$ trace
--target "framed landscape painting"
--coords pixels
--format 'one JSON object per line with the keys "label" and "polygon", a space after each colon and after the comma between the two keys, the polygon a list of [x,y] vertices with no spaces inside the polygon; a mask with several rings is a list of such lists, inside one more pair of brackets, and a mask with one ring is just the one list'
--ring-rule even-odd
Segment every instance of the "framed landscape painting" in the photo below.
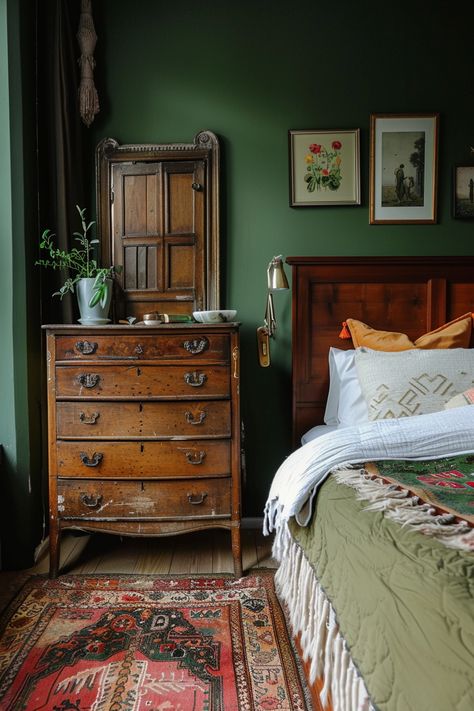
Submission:
{"label": "framed landscape painting", "polygon": [[437,178],[439,114],[372,114],[370,122],[370,224],[436,223],[437,197]]}
{"label": "framed landscape painting", "polygon": [[454,167],[453,186],[453,217],[460,219],[474,219],[474,166],[459,165]]}
{"label": "framed landscape painting", "polygon": [[289,130],[290,185],[290,206],[360,205],[360,129],[351,130]]}

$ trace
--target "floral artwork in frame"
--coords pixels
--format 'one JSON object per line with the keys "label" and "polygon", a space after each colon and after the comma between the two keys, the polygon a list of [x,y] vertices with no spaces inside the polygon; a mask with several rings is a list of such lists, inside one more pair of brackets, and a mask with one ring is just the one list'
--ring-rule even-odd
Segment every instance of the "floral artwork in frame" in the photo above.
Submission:
{"label": "floral artwork in frame", "polygon": [[360,129],[351,130],[289,130],[290,176],[290,206],[360,205]]}
{"label": "floral artwork in frame", "polygon": [[462,165],[457,165],[454,167],[453,186],[453,217],[457,219],[474,219],[474,166]]}
{"label": "floral artwork in frame", "polygon": [[437,196],[438,126],[439,114],[373,114],[370,118],[370,199],[369,204],[370,224],[431,224],[436,222]]}

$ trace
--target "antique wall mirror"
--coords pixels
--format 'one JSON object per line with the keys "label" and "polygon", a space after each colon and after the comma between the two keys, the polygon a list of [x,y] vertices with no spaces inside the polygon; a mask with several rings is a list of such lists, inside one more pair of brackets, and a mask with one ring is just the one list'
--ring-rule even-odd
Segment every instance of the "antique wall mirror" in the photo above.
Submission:
{"label": "antique wall mirror", "polygon": [[102,263],[123,267],[117,278],[115,301],[115,319],[131,316],[141,320],[145,313],[191,314],[195,310],[220,308],[219,235],[219,145],[217,137],[206,129],[195,136],[192,143],[121,145],[112,138],[103,139],[96,148],[97,221]]}

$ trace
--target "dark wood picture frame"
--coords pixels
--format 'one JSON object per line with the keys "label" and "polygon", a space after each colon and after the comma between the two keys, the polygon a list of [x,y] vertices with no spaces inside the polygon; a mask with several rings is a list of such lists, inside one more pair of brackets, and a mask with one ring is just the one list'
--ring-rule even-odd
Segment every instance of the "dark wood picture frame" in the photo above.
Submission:
{"label": "dark wood picture frame", "polygon": [[370,224],[436,224],[437,214],[437,182],[439,113],[421,113],[419,114],[372,114],[370,118],[370,193],[369,206]]}

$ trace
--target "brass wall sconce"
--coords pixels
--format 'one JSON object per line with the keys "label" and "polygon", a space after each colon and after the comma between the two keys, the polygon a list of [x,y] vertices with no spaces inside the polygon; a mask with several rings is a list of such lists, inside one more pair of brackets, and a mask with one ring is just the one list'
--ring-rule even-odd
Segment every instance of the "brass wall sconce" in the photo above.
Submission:
{"label": "brass wall sconce", "polygon": [[270,345],[269,338],[274,337],[277,326],[273,298],[273,291],[289,289],[288,281],[285,272],[281,255],[273,257],[267,268],[267,301],[263,326],[257,328],[257,338],[259,362],[262,367],[268,367],[270,364]]}

